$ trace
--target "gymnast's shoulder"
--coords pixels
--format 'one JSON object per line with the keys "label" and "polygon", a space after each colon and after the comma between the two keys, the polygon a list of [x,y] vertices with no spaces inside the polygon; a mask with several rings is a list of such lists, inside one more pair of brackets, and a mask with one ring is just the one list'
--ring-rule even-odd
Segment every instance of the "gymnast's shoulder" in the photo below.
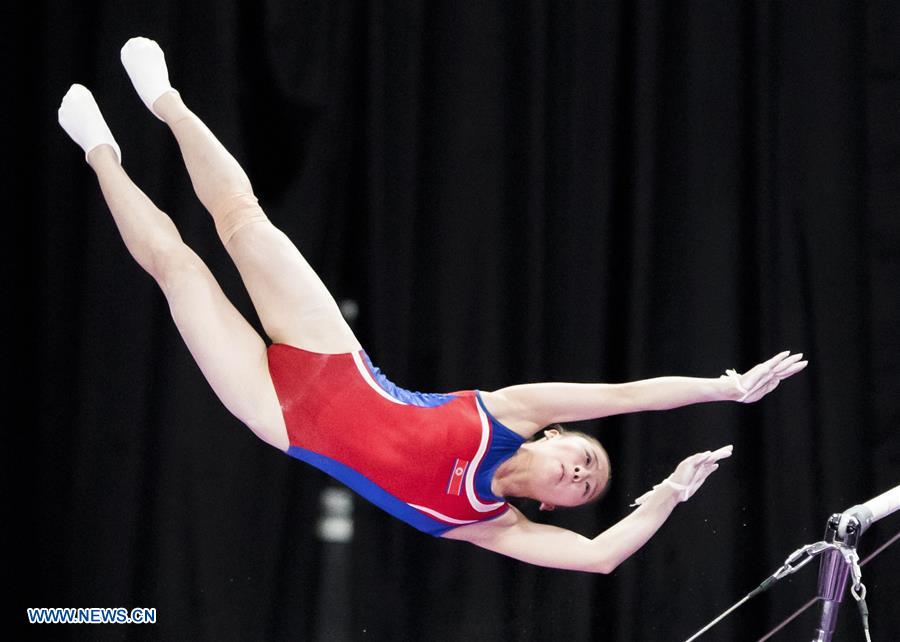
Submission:
{"label": "gymnast's shoulder", "polygon": [[510,505],[506,511],[499,516],[495,518],[458,527],[443,533],[442,538],[478,543],[496,538],[502,533],[507,532],[509,528],[514,528],[523,521],[529,521],[518,509]]}

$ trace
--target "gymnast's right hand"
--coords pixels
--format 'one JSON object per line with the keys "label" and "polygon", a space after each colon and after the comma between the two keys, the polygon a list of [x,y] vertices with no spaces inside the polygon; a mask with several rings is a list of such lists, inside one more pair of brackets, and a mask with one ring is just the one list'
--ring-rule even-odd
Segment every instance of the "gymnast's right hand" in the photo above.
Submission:
{"label": "gymnast's right hand", "polygon": [[753,403],[775,389],[781,381],[803,370],[807,365],[809,361],[802,360],[803,354],[792,354],[788,350],[775,355],[770,359],[755,366],[743,374],[738,373],[732,369],[727,370],[720,378],[729,381],[731,389],[731,398],[742,403]]}
{"label": "gymnast's right hand", "polygon": [[661,486],[667,486],[675,490],[679,501],[683,502],[688,500],[702,485],[708,476],[719,467],[717,461],[731,456],[733,447],[729,445],[714,451],[707,451],[695,454],[685,459],[678,465],[673,473],[650,491],[635,500],[633,505],[639,505],[646,501],[653,492]]}

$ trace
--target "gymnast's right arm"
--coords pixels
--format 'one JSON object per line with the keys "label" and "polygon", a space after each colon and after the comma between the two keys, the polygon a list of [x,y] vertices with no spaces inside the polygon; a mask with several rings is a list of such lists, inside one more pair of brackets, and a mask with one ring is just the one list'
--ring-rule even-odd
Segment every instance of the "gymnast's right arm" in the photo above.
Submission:
{"label": "gymnast's right arm", "polygon": [[525,426],[535,432],[545,425],[586,420],[627,413],[652,410],[665,410],[697,403],[727,400],[753,402],[775,389],[780,381],[806,368],[807,362],[802,360],[802,354],[792,355],[785,350],[741,375],[733,371],[719,378],[661,377],[619,384],[550,382],[515,385],[489,393],[488,397],[492,413],[500,422]]}
{"label": "gymnast's right arm", "polygon": [[608,574],[645,544],[657,531],[670,515],[676,504],[690,497],[686,489],[696,490],[717,465],[708,452],[694,455],[682,461],[670,477],[641,498],[639,507],[626,517],[592,539],[562,528],[530,521],[516,508],[512,507],[500,517],[489,521],[457,528],[446,533],[443,537],[470,542],[484,548],[527,563],[554,568]]}

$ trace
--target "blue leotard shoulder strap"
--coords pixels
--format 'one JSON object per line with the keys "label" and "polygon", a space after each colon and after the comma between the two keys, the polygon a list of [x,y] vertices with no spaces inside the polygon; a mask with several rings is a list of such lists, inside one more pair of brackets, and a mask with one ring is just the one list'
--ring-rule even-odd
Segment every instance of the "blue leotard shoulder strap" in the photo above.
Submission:
{"label": "blue leotard shoulder strap", "polygon": [[475,489],[478,495],[485,499],[495,501],[505,501],[504,497],[498,497],[491,492],[491,484],[494,474],[499,466],[516,452],[526,440],[496,419],[487,409],[481,398],[480,392],[476,391],[477,402],[488,418],[491,428],[491,438],[489,448],[475,474]]}

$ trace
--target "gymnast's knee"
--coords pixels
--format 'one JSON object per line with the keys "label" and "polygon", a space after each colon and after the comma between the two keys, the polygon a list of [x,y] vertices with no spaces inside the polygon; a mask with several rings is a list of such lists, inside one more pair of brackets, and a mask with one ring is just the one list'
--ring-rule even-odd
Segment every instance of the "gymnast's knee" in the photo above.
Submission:
{"label": "gymnast's knee", "polygon": [[154,249],[150,268],[148,270],[168,298],[176,295],[186,282],[191,282],[198,276],[203,279],[208,278],[208,269],[196,253],[183,242],[162,245]]}
{"label": "gymnast's knee", "polygon": [[223,244],[227,246],[236,233],[245,227],[254,223],[268,222],[268,218],[258,204],[258,200],[253,193],[248,191],[233,193],[217,201],[210,209],[212,215],[214,219],[217,232]]}

